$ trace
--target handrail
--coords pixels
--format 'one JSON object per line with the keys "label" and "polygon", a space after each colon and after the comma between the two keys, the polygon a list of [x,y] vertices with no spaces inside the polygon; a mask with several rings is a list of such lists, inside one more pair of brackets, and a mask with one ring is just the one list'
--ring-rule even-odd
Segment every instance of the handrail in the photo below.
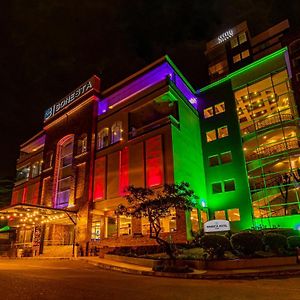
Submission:
{"label": "handrail", "polygon": [[249,155],[246,155],[246,160],[249,161],[274,155],[275,154],[283,152],[287,150],[300,148],[299,147],[299,140],[297,139],[292,139],[294,140],[290,140],[280,143],[267,147],[260,147],[255,150],[255,152]]}
{"label": "handrail", "polygon": [[294,119],[294,116],[291,114],[278,114],[276,115],[262,119],[257,121],[253,124],[243,129],[242,130],[242,134],[245,135],[253,132],[257,130],[262,129],[271,125],[273,125],[279,123],[283,121],[289,121]]}

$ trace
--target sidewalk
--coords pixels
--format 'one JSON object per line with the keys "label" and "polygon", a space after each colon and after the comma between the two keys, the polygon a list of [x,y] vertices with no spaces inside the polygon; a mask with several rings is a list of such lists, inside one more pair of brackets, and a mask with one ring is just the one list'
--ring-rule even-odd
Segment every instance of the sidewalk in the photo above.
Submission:
{"label": "sidewalk", "polygon": [[124,263],[119,262],[102,258],[94,257],[81,257],[83,258],[78,258],[103,269],[112,270],[130,274],[151,276],[164,277],[180,278],[189,279],[249,279],[270,278],[287,277],[296,276],[300,276],[300,265],[286,266],[275,267],[255,268],[251,269],[229,270],[196,270],[192,273],[175,273],[157,272],[153,271],[150,267],[146,267],[132,264]]}

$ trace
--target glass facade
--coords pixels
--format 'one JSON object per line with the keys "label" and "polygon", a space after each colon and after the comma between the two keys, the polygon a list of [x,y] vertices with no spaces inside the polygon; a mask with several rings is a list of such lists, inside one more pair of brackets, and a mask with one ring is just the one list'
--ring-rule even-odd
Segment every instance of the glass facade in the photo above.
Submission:
{"label": "glass facade", "polygon": [[300,212],[299,191],[300,168],[299,143],[299,119],[288,75],[287,70],[283,68],[264,77],[256,81],[239,88],[234,93],[240,125],[241,134],[243,139],[243,147],[252,199],[254,213],[254,217],[259,218],[297,214]]}

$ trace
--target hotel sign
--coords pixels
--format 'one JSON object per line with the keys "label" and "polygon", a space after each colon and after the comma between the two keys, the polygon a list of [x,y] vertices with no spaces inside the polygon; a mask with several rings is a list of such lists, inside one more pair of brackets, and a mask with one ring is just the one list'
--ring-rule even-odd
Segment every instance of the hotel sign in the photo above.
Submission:
{"label": "hotel sign", "polygon": [[204,231],[205,233],[212,232],[219,232],[230,231],[230,225],[229,221],[225,220],[212,220],[204,223]]}
{"label": "hotel sign", "polygon": [[229,39],[232,37],[233,37],[234,33],[235,32],[231,29],[227,31],[218,36],[217,41],[218,39],[218,44],[220,44]]}
{"label": "hotel sign", "polygon": [[50,119],[55,116],[55,115],[69,106],[70,104],[75,102],[84,95],[88,93],[89,91],[94,90],[98,92],[99,92],[100,81],[98,77],[94,75],[94,76],[84,83],[78,88],[74,91],[69,94],[61,100],[56,103],[45,111],[44,116],[44,122],[48,121]]}

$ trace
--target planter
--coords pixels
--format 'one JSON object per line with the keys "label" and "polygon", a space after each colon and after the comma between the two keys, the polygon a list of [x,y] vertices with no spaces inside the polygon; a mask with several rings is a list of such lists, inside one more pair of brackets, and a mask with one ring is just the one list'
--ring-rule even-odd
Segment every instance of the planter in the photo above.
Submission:
{"label": "planter", "polygon": [[207,261],[206,263],[207,269],[217,270],[238,269],[256,268],[263,267],[271,267],[278,266],[293,265],[297,264],[297,259],[294,255],[293,257],[279,257],[263,258],[241,259],[234,260],[212,261]]}
{"label": "planter", "polygon": [[126,256],[121,256],[109,254],[105,254],[104,257],[106,259],[121,262],[130,264],[134,264],[138,265],[152,268],[158,264],[159,264],[160,261],[158,260],[143,258],[130,257]]}

